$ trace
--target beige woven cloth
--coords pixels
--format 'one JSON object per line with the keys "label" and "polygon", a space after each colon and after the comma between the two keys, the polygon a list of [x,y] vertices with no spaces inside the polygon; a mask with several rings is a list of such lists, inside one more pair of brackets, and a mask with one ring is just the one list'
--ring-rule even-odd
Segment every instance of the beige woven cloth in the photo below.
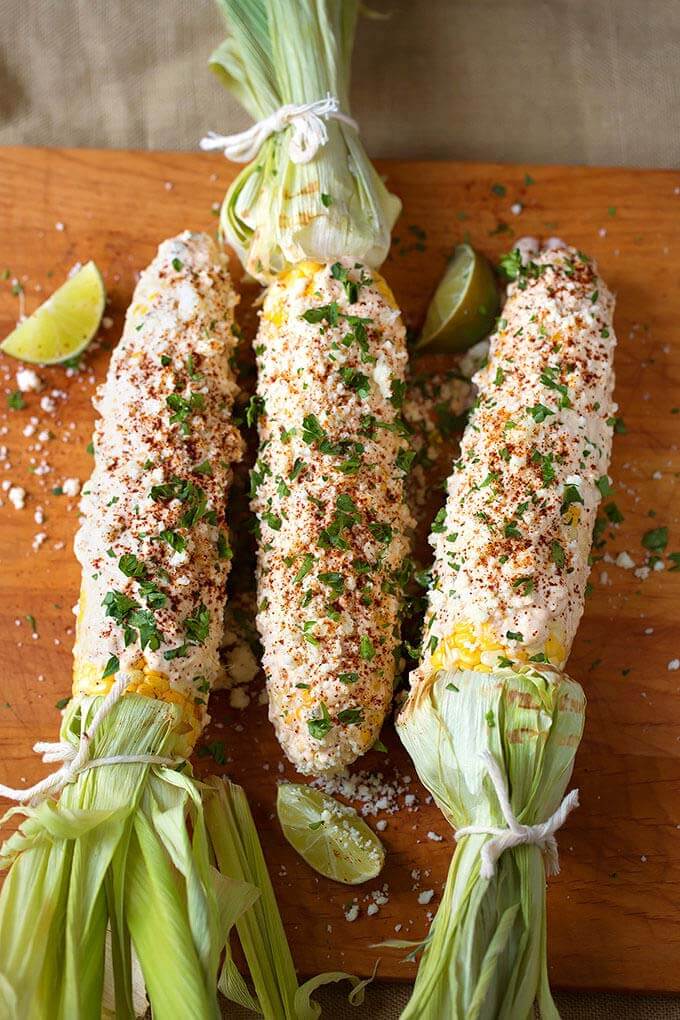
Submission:
{"label": "beige woven cloth", "polygon": [[[389,20],[364,22],[360,27],[354,69],[353,110],[372,155],[675,167],[680,164],[680,0],[369,0],[373,9],[393,12]],[[206,57],[222,36],[220,19],[211,0],[0,0],[0,144],[25,144],[191,149],[209,129],[230,133],[248,126],[248,119],[205,68]],[[564,1020],[680,1020],[679,999],[583,993],[557,996]],[[367,1013],[374,1020],[394,1020],[407,1000],[408,988],[375,984],[367,992]],[[347,1006],[341,989],[319,993],[332,1020],[366,1015]],[[225,1017],[253,1016],[226,1006]]]}
{"label": "beige woven cloth", "polygon": [[[554,995],[562,1020],[680,1020],[680,1004],[675,998],[656,996],[644,996],[636,997],[606,993],[589,994],[563,993]],[[316,993],[315,998],[323,1007],[322,1017],[331,1020],[363,1020],[366,1016],[373,1020],[397,1020],[408,999],[409,992],[406,986],[374,985],[367,989],[363,1007],[357,1008],[349,1005],[342,991],[333,987]],[[224,1020],[252,1020],[253,1013],[225,1003],[223,1013]],[[447,1016],[440,1020],[450,1020]]]}
{"label": "beige woven cloth", "polygon": [[[359,29],[354,68],[353,107],[371,155],[674,167],[680,163],[680,3],[676,0],[371,0],[366,6],[393,14],[388,20],[365,20]],[[193,149],[206,130],[230,132],[249,125],[234,101],[204,67],[207,56],[223,35],[214,0],[0,0],[0,143]]]}

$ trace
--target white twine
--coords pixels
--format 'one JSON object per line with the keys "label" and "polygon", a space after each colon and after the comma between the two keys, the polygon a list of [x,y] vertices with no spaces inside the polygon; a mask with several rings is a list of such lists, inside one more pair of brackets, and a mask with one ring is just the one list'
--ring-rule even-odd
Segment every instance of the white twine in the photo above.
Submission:
{"label": "white twine", "polygon": [[489,826],[467,826],[458,829],[455,834],[456,842],[468,835],[485,834],[492,836],[481,848],[481,876],[489,880],[495,873],[496,862],[505,851],[520,845],[536,845],[547,855],[546,871],[549,876],[559,874],[559,860],[557,842],[555,834],[564,824],[570,812],[578,806],[578,790],[573,790],[565,796],[557,810],[544,822],[532,826],[519,823],[512,809],[506,778],[492,753],[485,749],[481,754],[495,790],[507,828]]}
{"label": "white twine", "polygon": [[328,94],[325,98],[304,104],[285,104],[272,114],[242,132],[224,136],[211,131],[200,140],[200,148],[205,151],[222,150],[225,157],[235,162],[247,163],[256,157],[263,143],[273,134],[281,132],[289,125],[292,129],[289,151],[290,159],[297,164],[304,164],[311,161],[328,140],[328,133],[324,120],[333,119],[343,122],[358,131],[358,124],[354,119],[341,112],[338,99]]}
{"label": "white twine", "polygon": [[108,765],[133,763],[175,765],[176,759],[158,755],[116,755],[94,759],[89,758],[92,738],[124,693],[130,681],[126,674],[121,673],[96,711],[89,727],[83,729],[77,747],[68,741],[48,742],[37,742],[34,746],[34,751],[42,755],[44,763],[65,762],[60,768],[31,787],[24,789],[17,789],[0,784],[0,797],[19,802],[29,801],[34,804],[60,792],[67,784],[74,782],[81,773],[93,768]]}

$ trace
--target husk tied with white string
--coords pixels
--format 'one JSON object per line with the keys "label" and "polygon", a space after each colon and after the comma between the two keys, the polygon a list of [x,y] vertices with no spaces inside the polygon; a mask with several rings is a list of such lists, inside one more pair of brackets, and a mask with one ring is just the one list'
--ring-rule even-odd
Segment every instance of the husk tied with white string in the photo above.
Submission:
{"label": "husk tied with white string", "polygon": [[[24,816],[17,831],[0,850],[0,868],[9,868],[0,897],[0,1019],[5,1020],[133,1020],[150,1006],[154,1020],[221,1018],[216,989],[270,1020],[314,1020],[321,1012],[310,996],[320,984],[348,978],[353,986],[351,1000],[360,1003],[365,983],[342,973],[325,974],[299,987],[256,829],[242,788],[215,776],[205,784],[193,778],[188,761],[171,768],[154,759],[175,759],[182,721],[177,705],[129,693],[115,702],[106,718],[94,729],[93,722],[103,698],[82,697],[71,702],[62,724],[61,741],[77,749],[85,729],[92,733],[88,764],[63,787],[59,799],[13,808],[4,817]],[[248,963],[250,984],[241,976],[234,963],[228,941],[235,925]]]}
{"label": "husk tied with white string", "polygon": [[[524,667],[518,670],[503,669],[487,674],[471,671],[439,672],[416,683],[396,725],[421,779],[454,829],[475,827],[505,832],[509,828],[482,753],[491,753],[506,783],[513,816],[523,826],[535,826],[548,820],[561,806],[584,725],[585,699],[581,686],[561,672]],[[545,1020],[559,1017],[549,989],[546,948],[546,864],[551,861],[540,845],[517,845],[500,852],[489,878],[482,877],[484,845],[494,841],[494,834],[474,833],[461,837],[451,864],[443,898],[424,944],[415,989],[401,1020],[530,1020],[536,1001]]]}
{"label": "husk tied with white string", "polygon": [[209,66],[259,123],[287,105],[312,104],[331,96],[343,118],[322,116],[315,126],[327,137],[310,160],[300,148],[305,139],[294,122],[266,138],[257,155],[232,183],[222,205],[220,223],[224,239],[236,250],[247,270],[260,281],[267,284],[280,270],[308,258],[324,262],[343,255],[377,268],[382,264],[389,250],[390,232],[401,208],[399,200],[390,194],[368,159],[357,130],[349,116],[349,85],[351,58],[358,7],[356,0],[289,0],[284,5],[276,0],[217,0],[229,24],[230,35],[213,53]]}
{"label": "husk tied with white string", "polygon": [[[82,772],[62,790],[59,801],[47,799],[35,806],[14,808],[8,814],[25,814],[18,832],[3,845],[0,864],[10,867],[0,902],[0,1015],[15,1020],[93,1020],[101,1016],[107,931],[115,990],[116,1020],[131,1020],[135,1015],[132,990],[132,949],[137,953],[155,1019],[183,1016],[219,1017],[215,992],[220,957],[232,922],[257,895],[256,888],[227,879],[213,867],[200,788],[188,772],[137,762],[102,765]],[[122,755],[169,756],[174,754],[180,713],[177,706],[133,694],[121,698],[92,736],[91,759]],[[101,698],[83,698],[72,701],[62,725],[61,740],[77,746],[83,729],[91,724]]]}

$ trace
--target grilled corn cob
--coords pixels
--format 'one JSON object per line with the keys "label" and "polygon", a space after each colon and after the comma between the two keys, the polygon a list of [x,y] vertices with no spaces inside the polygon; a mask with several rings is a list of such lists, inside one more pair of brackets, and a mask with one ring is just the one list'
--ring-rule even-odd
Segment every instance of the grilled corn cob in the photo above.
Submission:
{"label": "grilled corn cob", "polygon": [[391,699],[397,654],[403,573],[412,519],[404,501],[404,479],[410,463],[408,432],[401,415],[407,359],[404,328],[392,294],[378,275],[347,259],[330,264],[303,262],[281,275],[266,294],[257,341],[260,454],[252,475],[253,506],[261,529],[258,564],[258,627],[263,640],[271,718],[287,755],[302,773],[326,773],[346,766],[375,742]]}
{"label": "grilled corn cob", "polygon": [[102,415],[95,432],[95,468],[82,501],[83,522],[75,543],[83,571],[74,657],[73,697],[66,711],[55,753],[66,764],[39,787],[61,796],[20,809],[27,817],[0,852],[0,865],[11,866],[0,896],[0,995],[8,1020],[101,1017],[107,929],[118,1017],[134,1017],[131,957],[135,949],[156,1020],[192,1016],[218,1019],[217,977],[226,937],[224,917],[238,917],[253,889],[235,881],[232,894],[217,885],[208,832],[223,829],[217,809],[207,825],[201,796],[186,760],[207,717],[207,693],[219,670],[217,649],[221,633],[229,550],[224,504],[233,462],[240,456],[241,442],[229,416],[237,387],[228,360],[234,346],[233,311],[236,300],[223,257],[209,237],[187,233],[165,242],[138,284],[123,335],[95,404]]}
{"label": "grilled corn cob", "polygon": [[113,354],[107,378],[94,400],[101,417],[94,428],[95,467],[81,501],[82,522],[74,547],[83,570],[74,653],[73,697],[107,694],[119,670],[130,676],[129,691],[180,705],[184,722],[177,752],[187,757],[206,722],[208,691],[220,674],[218,652],[230,555],[224,503],[234,461],[241,456],[241,439],[230,419],[237,386],[228,360],[235,346],[233,311],[237,298],[227,279],[225,258],[207,236],[187,233],[163,243],[153,264],[142,274],[127,316],[123,337]]}
{"label": "grilled corn cob", "polygon": [[572,248],[547,249],[525,265],[516,264],[517,276],[492,343],[487,364],[475,377],[479,397],[463,439],[460,456],[449,479],[447,504],[433,525],[434,571],[427,619],[423,671],[464,668],[485,672],[510,663],[545,662],[564,667],[583,609],[592,531],[601,494],[607,491],[613,416],[613,297],[589,260]]}
{"label": "grilled corn cob", "polygon": [[608,469],[613,423],[613,298],[588,257],[559,243],[538,252],[538,243],[524,243],[501,262],[513,281],[485,366],[475,375],[478,395],[448,487],[448,498],[433,527],[435,558],[422,658],[396,726],[419,774],[461,840],[452,860],[442,901],[425,944],[415,988],[402,1020],[465,1020],[468,1016],[527,1017],[538,1000],[541,1017],[558,1017],[547,980],[545,854],[552,868],[558,860],[554,833],[577,802],[576,791],[563,800],[584,725],[585,699],[581,687],[563,672],[584,604],[591,537],[600,496],[609,490]]}

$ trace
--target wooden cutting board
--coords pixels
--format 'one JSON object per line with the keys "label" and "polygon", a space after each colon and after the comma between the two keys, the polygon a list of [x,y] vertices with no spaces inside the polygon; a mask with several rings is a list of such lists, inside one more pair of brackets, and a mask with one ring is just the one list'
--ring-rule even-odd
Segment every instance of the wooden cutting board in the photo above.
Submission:
{"label": "wooden cutting board", "polygon": [[[11,410],[0,396],[0,477],[27,489],[26,507],[17,511],[0,491],[0,655],[3,666],[0,699],[0,781],[31,783],[46,772],[30,748],[36,739],[55,739],[59,719],[54,703],[69,693],[73,607],[80,581],[70,542],[77,523],[76,500],[51,493],[68,478],[86,479],[92,464],[86,449],[94,419],[90,399],[95,381],[101,380],[138,272],[150,261],[160,240],[186,228],[215,230],[215,208],[235,170],[217,155],[18,149],[0,150],[0,336],[10,331],[20,310],[11,280],[20,279],[29,312],[61,281],[73,263],[94,258],[104,273],[113,323],[101,331],[103,345],[86,358],[86,370],[68,378],[63,368],[41,370],[48,394],[56,390],[54,411],[41,409],[41,395],[27,394],[25,410]],[[644,579],[610,561],[593,568],[593,589],[569,666],[589,697],[588,723],[575,774],[582,804],[560,835],[562,874],[548,888],[552,981],[562,987],[680,991],[680,674],[668,666],[680,656],[680,574],[665,569]],[[678,495],[680,416],[680,184],[679,173],[480,164],[388,162],[379,167],[405,205],[385,272],[411,325],[416,327],[454,244],[467,237],[491,258],[508,249],[519,234],[560,235],[595,257],[617,295],[617,396],[628,432],[616,437],[612,470],[616,503],[626,519],[601,550],[614,559],[625,550],[639,568],[647,555],[640,538],[651,527],[669,529],[668,553],[680,550]],[[399,951],[370,948],[388,937],[422,938],[428,928],[427,913],[436,906],[452,850],[452,834],[415,780],[396,798],[401,810],[368,820],[386,819],[387,864],[379,880],[355,890],[316,877],[284,842],[273,814],[276,780],[295,773],[283,760],[262,706],[236,711],[220,693],[213,700],[209,741],[222,740],[232,761],[225,769],[245,786],[258,821],[298,967],[306,974],[336,966],[366,976],[380,955],[380,977],[412,979],[415,969]],[[401,777],[415,774],[393,731],[386,726],[387,757],[373,752],[357,768]],[[1,359],[0,382],[6,394],[16,390],[16,362]],[[246,287],[241,323],[252,336],[254,287]],[[369,916],[370,893],[386,884],[388,900]],[[356,895],[360,913],[350,924],[344,913]],[[198,772],[221,768],[210,758],[200,758]],[[431,905],[418,904],[419,892],[434,889]],[[53,435],[31,451],[43,429]],[[39,549],[32,548],[38,533],[47,535]]]}

